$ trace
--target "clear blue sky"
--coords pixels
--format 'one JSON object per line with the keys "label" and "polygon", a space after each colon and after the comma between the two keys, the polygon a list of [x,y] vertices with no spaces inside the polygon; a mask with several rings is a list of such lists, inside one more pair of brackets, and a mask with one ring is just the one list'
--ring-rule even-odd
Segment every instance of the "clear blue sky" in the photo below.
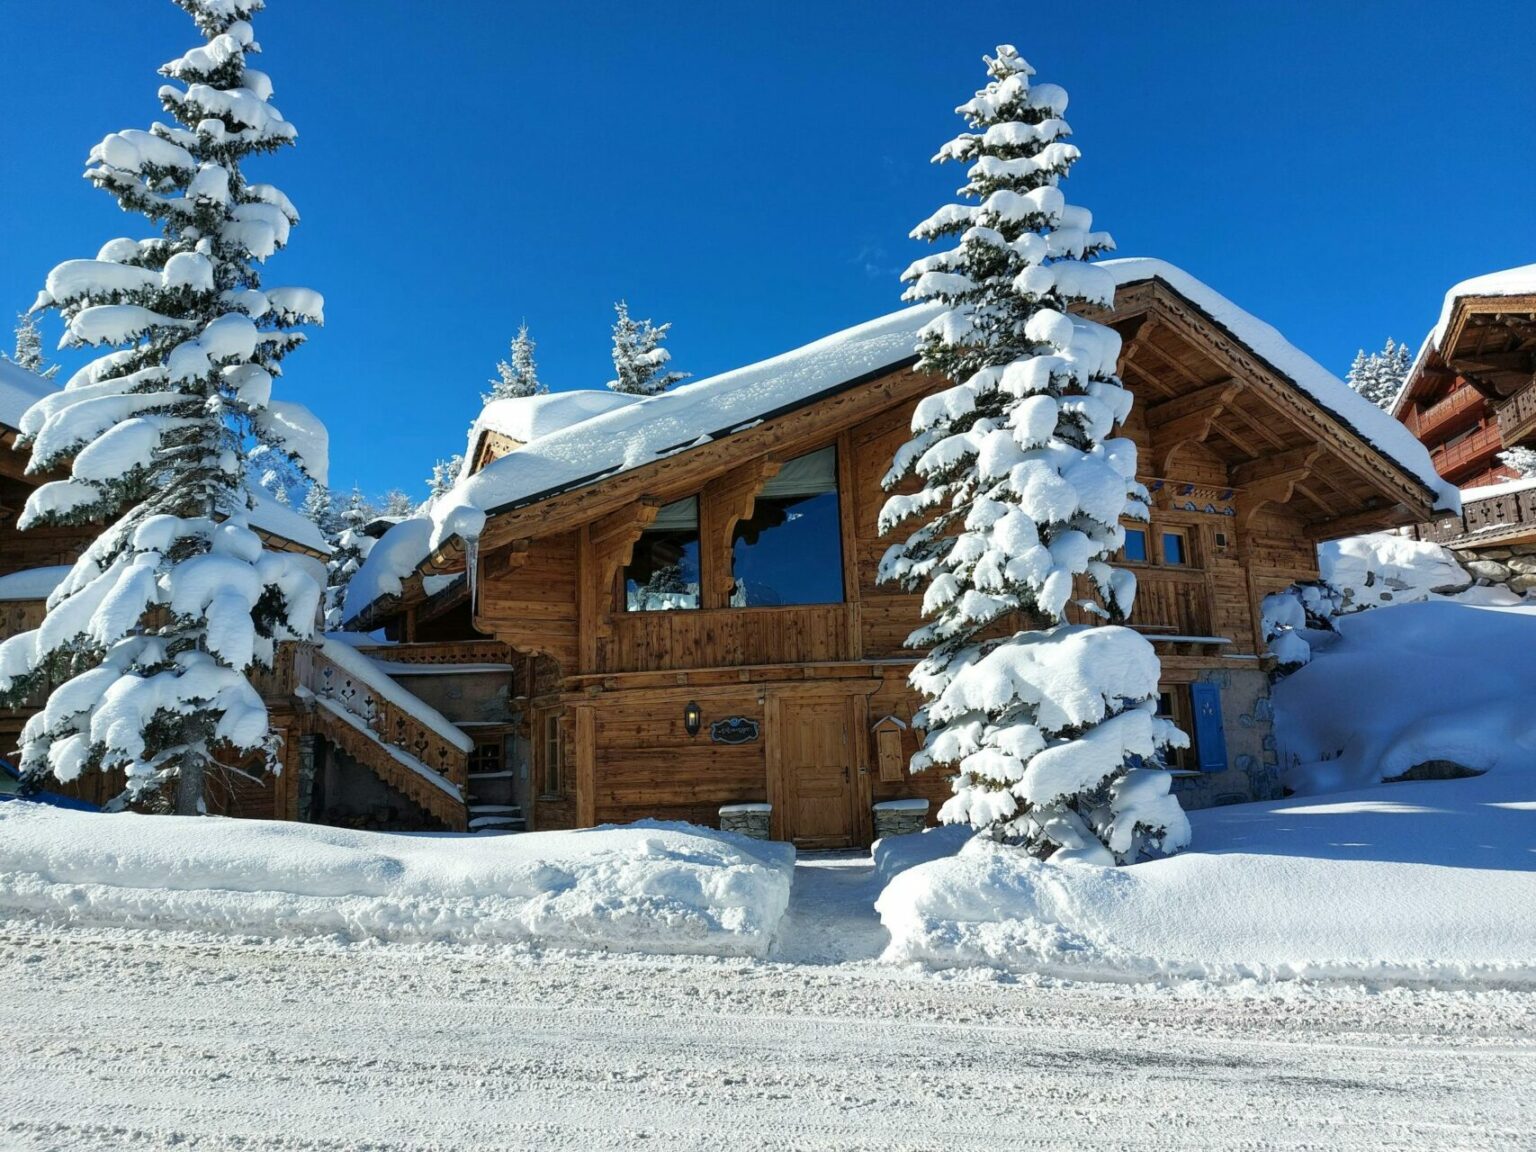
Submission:
{"label": "clear blue sky", "polygon": [[[299,145],[250,168],[289,193],[305,219],[269,267],[267,283],[308,285],[326,294],[329,324],[289,360],[282,393],[310,404],[331,427],[333,486],[422,490],[433,459],[460,450],[481,391],[521,317],[533,328],[543,378],[555,388],[598,387],[607,379],[611,301],[625,295],[637,315],[672,321],[675,366],[702,376],[761,358],[898,307],[898,270],[921,250],[905,234],[959,185],[960,171],[927,160],[961,125],[951,110],[984,82],[980,54],[1007,40],[1073,97],[1069,117],[1084,156],[1066,190],[1116,236],[1121,254],[1159,256],[1189,269],[1341,374],[1358,346],[1422,338],[1451,282],[1536,259],[1536,97],[1526,3],[1127,3],[1029,5],[1011,2],[528,4],[273,0],[255,24],[280,109],[300,129]],[[0,101],[6,120],[0,158],[0,318],[28,306],[51,266],[142,228],[79,177],[88,148],[109,131],[145,127],[158,116],[156,67],[195,43],[195,29],[168,0],[0,1]]]}

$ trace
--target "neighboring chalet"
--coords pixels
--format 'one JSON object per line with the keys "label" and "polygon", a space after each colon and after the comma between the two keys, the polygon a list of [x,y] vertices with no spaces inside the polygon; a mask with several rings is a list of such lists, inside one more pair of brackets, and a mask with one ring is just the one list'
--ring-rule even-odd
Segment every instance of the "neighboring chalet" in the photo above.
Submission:
{"label": "neighboring chalet", "polygon": [[[876,582],[881,478],[907,433],[914,402],[943,383],[914,372],[916,332],[935,310],[914,307],[758,364],[639,401],[603,393],[566,393],[490,405],[472,433],[463,477],[427,518],[401,522],[380,540],[348,593],[349,627],[388,638],[357,650],[384,664],[472,735],[474,777],[503,783],[498,805],[481,808],[477,822],[499,809],[542,830],[652,817],[710,823],[764,821],[771,836],[815,848],[866,844],[898,814],[934,813],[949,791],[943,773],[909,774],[906,765],[918,742],[905,637],[919,622],[919,597]],[[1456,513],[1457,498],[1411,435],[1265,326],[1180,270],[1154,260],[1109,261],[1120,285],[1113,308],[1094,314],[1123,336],[1122,377],[1138,398],[1129,426],[1154,503],[1150,524],[1128,523],[1124,562],[1141,582],[1132,622],[1155,646],[1163,662],[1162,706],[1194,739],[1178,760],[1176,789],[1190,807],[1280,795],[1258,603],[1267,594],[1316,576],[1317,541]]]}
{"label": "neighboring chalet", "polygon": [[1463,281],[1446,294],[1439,322],[1425,342],[1392,408],[1393,415],[1424,443],[1439,474],[1463,490],[1462,514],[1441,517],[1416,528],[1417,537],[1451,546],[1472,561],[1490,550],[1504,553],[1493,560],[1509,559],[1511,548],[1536,545],[1536,481],[1527,481],[1497,459],[1499,452],[1516,447],[1536,448],[1536,264]]}
{"label": "neighboring chalet", "polygon": [[[210,778],[206,800],[210,812],[243,817],[293,819],[376,827],[464,829],[470,740],[462,731],[393,681],[382,667],[357,655],[342,641],[316,644],[281,644],[274,671],[253,677],[267,703],[273,728],[282,738],[282,772],[269,775],[260,762],[232,760]],[[37,627],[44,617],[47,598],[100,530],[99,526],[18,530],[15,524],[29,493],[49,477],[26,475],[27,453],[14,448],[24,411],[59,386],[0,358],[0,640]],[[264,497],[251,514],[252,525],[271,548],[313,557],[321,583],[329,545],[310,520]],[[41,697],[18,709],[0,709],[0,757],[13,761],[26,719],[42,705]],[[122,775],[94,773],[60,790],[99,805],[122,790]]]}

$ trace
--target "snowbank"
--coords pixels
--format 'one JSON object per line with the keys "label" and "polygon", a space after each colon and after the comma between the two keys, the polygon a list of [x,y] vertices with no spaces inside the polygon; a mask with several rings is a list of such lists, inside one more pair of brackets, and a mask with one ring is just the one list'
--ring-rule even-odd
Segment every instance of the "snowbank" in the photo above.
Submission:
{"label": "snowbank", "polygon": [[57,384],[23,368],[5,357],[0,356],[0,425],[13,429],[20,429],[22,414],[37,401],[59,389]]}
{"label": "snowbank", "polygon": [[[1441,601],[1379,608],[1338,618],[1339,638],[1273,690],[1285,781],[1302,796],[1189,813],[1195,851],[1122,869],[1050,865],[982,839],[966,842],[956,856],[919,862],[944,844],[892,844],[879,870],[891,880],[876,906],[892,938],[886,959],[945,967],[972,965],[1096,979],[1194,978],[1237,979],[1327,978],[1460,984],[1499,982],[1536,987],[1536,719],[1526,699],[1536,674],[1536,608],[1496,609]],[[1447,761],[1485,774],[1466,778],[1380,783],[1426,764],[1443,773]]]}
{"label": "snowbank", "polygon": [[794,849],[686,825],[657,823],[498,837],[388,835],[298,824],[206,818],[75,813],[23,802],[0,805],[0,917],[92,925],[207,931],[267,937],[329,935],[358,939],[530,942],[544,946],[643,952],[764,955],[789,901]]}
{"label": "snowbank", "polygon": [[1318,549],[1320,576],[1344,594],[1344,612],[1387,604],[1428,600],[1433,595],[1451,595],[1467,589],[1474,581],[1449,549],[1430,542],[1423,542],[1390,533],[1374,533],[1322,543]]}
{"label": "snowbank", "polygon": [[877,876],[882,885],[887,884],[900,873],[917,866],[938,859],[954,856],[977,832],[968,825],[940,825],[915,833],[886,837],[875,841],[871,850]]}
{"label": "snowbank", "polygon": [[1536,712],[1529,707],[1530,685],[1536,682],[1536,607],[1495,608],[1440,601],[1380,608],[1337,619],[1339,638],[1309,665],[1275,686],[1273,699],[1285,784],[1301,795],[1363,787],[1398,776],[1420,764],[1444,759],[1474,770],[1505,770],[1522,772],[1536,798]]}
{"label": "snowbank", "polygon": [[1296,799],[1190,813],[1199,851],[1121,869],[1052,865],[983,839],[972,840],[955,856],[897,874],[875,905],[892,938],[885,960],[943,968],[974,966],[1081,979],[1330,979],[1447,984],[1497,983],[1536,987],[1536,793],[1526,776],[1401,784],[1316,801]]}

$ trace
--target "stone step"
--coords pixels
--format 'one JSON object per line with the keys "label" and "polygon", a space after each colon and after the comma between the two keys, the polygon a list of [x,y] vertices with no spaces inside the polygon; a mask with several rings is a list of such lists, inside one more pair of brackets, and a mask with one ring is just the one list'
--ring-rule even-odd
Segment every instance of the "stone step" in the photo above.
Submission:
{"label": "stone step", "polygon": [[491,831],[521,831],[526,827],[526,823],[522,816],[482,816],[469,819],[467,827],[470,832]]}
{"label": "stone step", "polygon": [[521,815],[520,806],[516,805],[495,803],[479,804],[471,800],[467,808],[471,815]]}
{"label": "stone step", "polygon": [[516,773],[511,769],[508,769],[491,772],[475,773],[468,773],[468,780],[483,780],[510,779],[514,777]]}

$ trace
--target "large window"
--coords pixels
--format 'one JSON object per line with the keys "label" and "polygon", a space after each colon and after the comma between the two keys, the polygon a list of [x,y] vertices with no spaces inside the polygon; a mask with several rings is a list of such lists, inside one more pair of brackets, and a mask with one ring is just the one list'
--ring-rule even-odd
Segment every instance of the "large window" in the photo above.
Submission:
{"label": "large window", "polygon": [[733,607],[837,603],[844,599],[842,548],[835,446],[788,461],[764,486],[755,503],[752,518],[737,522],[732,541]]}
{"label": "large window", "polygon": [[699,556],[699,506],[697,497],[690,497],[662,507],[653,523],[636,542],[632,559],[624,572],[626,608],[630,611],[658,611],[698,608],[700,583]]}

